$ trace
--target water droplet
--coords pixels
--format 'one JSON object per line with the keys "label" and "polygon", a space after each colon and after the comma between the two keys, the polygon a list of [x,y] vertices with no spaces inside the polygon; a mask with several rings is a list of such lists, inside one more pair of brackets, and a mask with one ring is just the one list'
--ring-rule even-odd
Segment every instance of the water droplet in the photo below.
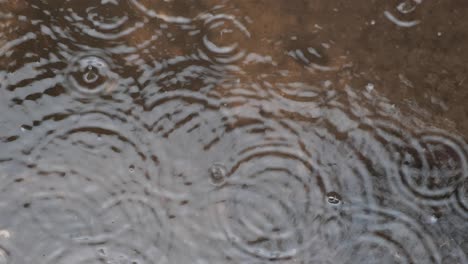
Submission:
{"label": "water droplet", "polygon": [[130,165],[129,168],[130,173],[133,173],[135,170],[135,166],[134,165]]}
{"label": "water droplet", "polygon": [[227,171],[226,173],[226,168],[221,164],[214,164],[209,170],[211,179],[213,184],[218,185],[224,183],[226,177]]}
{"label": "water droplet", "polygon": [[69,82],[72,89],[77,90],[81,93],[88,94],[97,94],[105,90],[110,85],[111,85],[116,78],[115,73],[112,72],[107,61],[100,57],[92,55],[81,57],[74,61],[68,69],[67,72],[67,78]]}
{"label": "water droplet", "polygon": [[328,203],[335,205],[337,205],[341,203],[342,199],[341,195],[336,192],[331,192],[327,193],[327,199]]}
{"label": "water droplet", "polygon": [[434,215],[431,215],[428,220],[429,223],[432,224],[436,224],[438,221],[438,217]]}

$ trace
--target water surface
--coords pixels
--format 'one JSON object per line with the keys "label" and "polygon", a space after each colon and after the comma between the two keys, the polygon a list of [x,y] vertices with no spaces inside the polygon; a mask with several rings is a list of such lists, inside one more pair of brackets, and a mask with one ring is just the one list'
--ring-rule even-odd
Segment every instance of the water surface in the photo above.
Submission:
{"label": "water surface", "polygon": [[306,264],[359,263],[468,263],[468,123],[467,119],[468,3],[461,0],[346,1],[304,0],[100,0],[0,0],[0,264],[53,263],[108,263],[112,264],[177,263],[301,263]]}

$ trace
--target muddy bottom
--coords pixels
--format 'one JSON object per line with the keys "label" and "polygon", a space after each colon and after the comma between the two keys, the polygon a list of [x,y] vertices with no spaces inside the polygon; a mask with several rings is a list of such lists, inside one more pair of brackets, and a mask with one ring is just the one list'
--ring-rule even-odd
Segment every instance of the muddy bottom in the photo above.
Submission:
{"label": "muddy bottom", "polygon": [[468,88],[468,2],[460,0],[408,0],[388,1],[366,0],[125,0],[0,0],[0,264],[91,264],[292,263],[310,264],[361,263],[468,263]]}

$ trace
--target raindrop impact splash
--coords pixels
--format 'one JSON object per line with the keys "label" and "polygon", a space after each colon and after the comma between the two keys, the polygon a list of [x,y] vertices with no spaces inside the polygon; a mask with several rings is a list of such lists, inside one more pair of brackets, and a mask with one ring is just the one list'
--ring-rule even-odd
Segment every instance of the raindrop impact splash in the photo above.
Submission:
{"label": "raindrop impact splash", "polygon": [[328,193],[327,194],[327,200],[329,204],[334,205],[340,205],[338,204],[342,203],[342,199],[341,195],[335,192],[330,192]]}
{"label": "raindrop impact splash", "polygon": [[107,60],[93,55],[86,55],[76,59],[67,70],[66,75],[70,88],[86,95],[95,95],[105,93],[110,93],[115,90],[118,76],[111,70]]}

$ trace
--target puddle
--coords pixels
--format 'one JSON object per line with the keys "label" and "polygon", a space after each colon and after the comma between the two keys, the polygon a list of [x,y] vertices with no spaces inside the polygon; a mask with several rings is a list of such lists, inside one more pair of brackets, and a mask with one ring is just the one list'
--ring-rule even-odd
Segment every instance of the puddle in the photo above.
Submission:
{"label": "puddle", "polygon": [[462,1],[429,1],[409,0],[380,3],[376,1],[255,1],[171,0],[33,1],[0,1],[0,264],[7,263],[270,263],[468,263],[468,220],[468,129],[465,87],[468,61],[466,33],[468,5]]}

